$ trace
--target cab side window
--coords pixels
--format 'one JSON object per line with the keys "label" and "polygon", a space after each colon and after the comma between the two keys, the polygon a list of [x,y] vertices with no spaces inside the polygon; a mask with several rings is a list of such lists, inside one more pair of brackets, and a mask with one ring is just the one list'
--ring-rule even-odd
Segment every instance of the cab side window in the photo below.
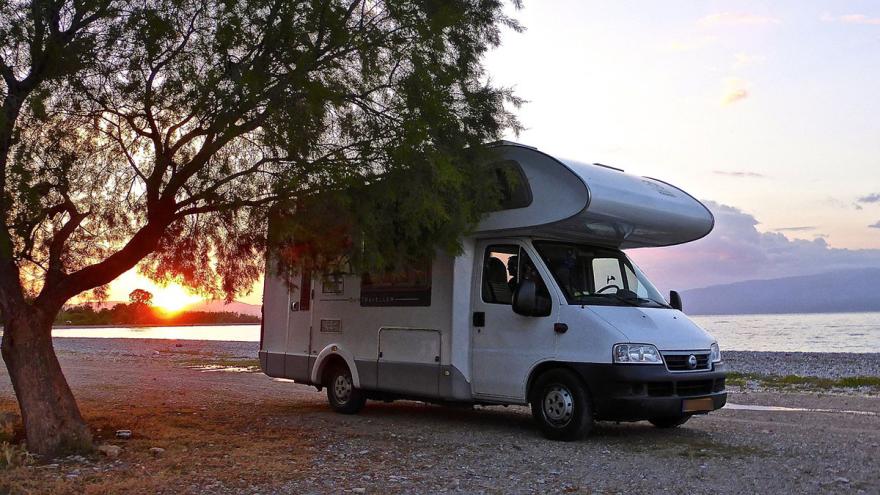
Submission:
{"label": "cab side window", "polygon": [[532,260],[518,245],[494,245],[487,248],[483,265],[482,290],[483,301],[489,303],[511,305],[516,288],[521,280],[530,280],[535,283],[538,297],[550,301],[549,291]]}
{"label": "cab side window", "polygon": [[515,245],[494,245],[488,247],[484,258],[482,280],[482,297],[484,302],[496,304],[512,304],[512,295],[516,285],[519,247]]}

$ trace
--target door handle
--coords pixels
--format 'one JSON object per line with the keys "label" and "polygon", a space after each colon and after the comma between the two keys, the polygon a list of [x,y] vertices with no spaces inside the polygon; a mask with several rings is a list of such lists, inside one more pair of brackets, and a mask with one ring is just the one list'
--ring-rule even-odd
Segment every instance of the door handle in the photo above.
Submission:
{"label": "door handle", "polygon": [[484,327],[485,325],[485,312],[479,311],[481,312],[475,312],[474,311],[472,321],[473,319],[473,326],[476,327]]}

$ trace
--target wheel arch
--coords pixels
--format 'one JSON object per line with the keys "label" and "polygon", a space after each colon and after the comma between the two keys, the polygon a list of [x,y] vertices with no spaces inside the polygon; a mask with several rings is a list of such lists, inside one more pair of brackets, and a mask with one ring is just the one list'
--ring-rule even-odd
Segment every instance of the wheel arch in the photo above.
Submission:
{"label": "wheel arch", "polygon": [[311,374],[311,382],[315,384],[324,385],[323,380],[324,373],[328,370],[330,366],[337,363],[346,365],[351,373],[354,387],[360,388],[360,384],[359,375],[352,355],[338,344],[329,344],[317,355]]}
{"label": "wheel arch", "polygon": [[527,403],[531,403],[532,393],[532,387],[539,376],[548,371],[554,369],[564,369],[573,373],[584,386],[590,396],[592,396],[593,392],[588,382],[576,368],[569,363],[562,361],[554,361],[544,361],[539,363],[533,367],[529,374],[526,382],[525,395]]}

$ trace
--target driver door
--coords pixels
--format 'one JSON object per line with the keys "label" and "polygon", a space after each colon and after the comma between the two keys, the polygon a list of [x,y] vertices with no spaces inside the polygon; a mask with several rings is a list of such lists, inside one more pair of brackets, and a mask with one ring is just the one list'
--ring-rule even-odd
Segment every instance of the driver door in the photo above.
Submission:
{"label": "driver door", "polygon": [[[472,321],[472,387],[475,396],[521,401],[525,400],[525,384],[530,371],[536,363],[555,356],[556,336],[554,325],[558,316],[558,302],[547,288],[546,282],[548,278],[542,267],[533,262],[539,258],[523,244],[515,241],[487,241],[478,244],[477,250],[472,307],[474,311]],[[540,295],[551,299],[550,314],[536,317],[524,316],[515,313],[512,308],[512,301],[517,285],[523,276],[535,281]]]}

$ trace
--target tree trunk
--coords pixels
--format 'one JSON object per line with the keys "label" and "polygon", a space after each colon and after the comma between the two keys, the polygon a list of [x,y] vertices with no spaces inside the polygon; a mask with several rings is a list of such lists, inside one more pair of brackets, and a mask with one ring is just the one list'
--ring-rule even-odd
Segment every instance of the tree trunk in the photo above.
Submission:
{"label": "tree trunk", "polygon": [[26,434],[28,451],[50,457],[92,449],[92,435],[84,421],[55,354],[51,339],[52,317],[33,307],[12,315],[7,315],[2,342],[2,354],[20,407]]}

